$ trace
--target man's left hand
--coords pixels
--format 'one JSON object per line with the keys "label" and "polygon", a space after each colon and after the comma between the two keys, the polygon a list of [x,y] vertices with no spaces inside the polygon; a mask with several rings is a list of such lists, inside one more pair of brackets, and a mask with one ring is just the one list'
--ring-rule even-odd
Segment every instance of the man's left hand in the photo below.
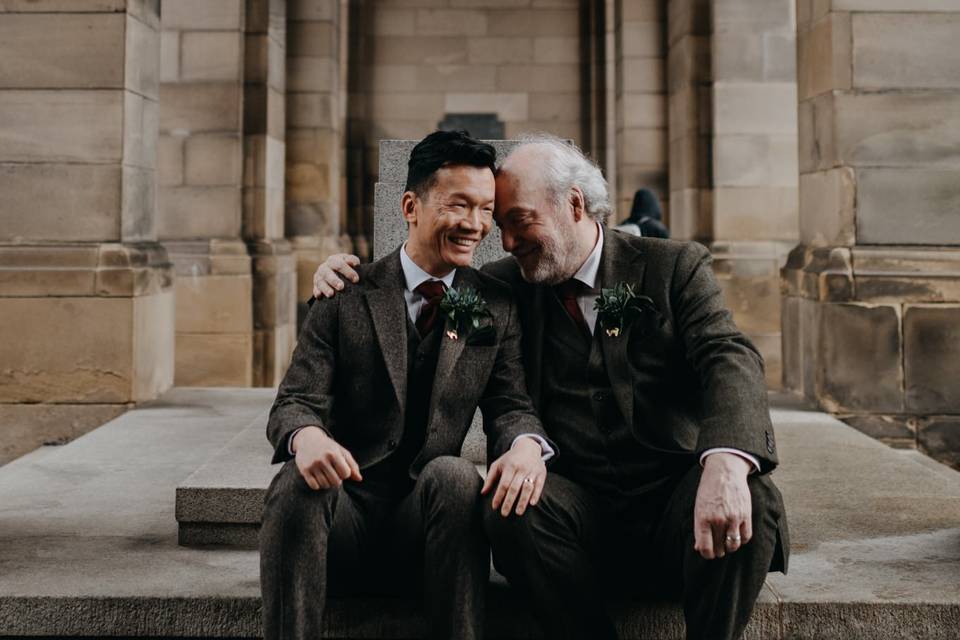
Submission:
{"label": "man's left hand", "polygon": [[747,479],[751,466],[746,459],[732,453],[715,453],[706,457],[695,503],[694,520],[695,549],[705,559],[721,558],[727,553],[733,553],[752,538],[752,504]]}
{"label": "man's left hand", "polygon": [[542,457],[542,448],[537,441],[529,437],[521,437],[514,442],[511,449],[490,465],[481,493],[485,495],[500,480],[492,501],[493,510],[499,508],[502,516],[507,517],[516,503],[515,511],[518,516],[523,514],[527,506],[536,504],[542,492],[547,473]]}

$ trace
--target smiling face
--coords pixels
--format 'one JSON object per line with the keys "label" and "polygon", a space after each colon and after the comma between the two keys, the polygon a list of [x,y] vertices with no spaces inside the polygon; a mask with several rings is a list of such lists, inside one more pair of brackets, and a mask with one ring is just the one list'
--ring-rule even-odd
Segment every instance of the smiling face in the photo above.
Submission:
{"label": "smiling face", "polygon": [[541,284],[557,284],[571,277],[577,270],[579,253],[574,225],[574,220],[569,203],[556,201],[544,186],[541,174],[535,162],[526,162],[527,158],[515,157],[508,167],[504,167],[496,178],[496,204],[495,217],[502,234],[503,249],[512,254],[519,264],[523,278],[529,282]]}
{"label": "smiling face", "polygon": [[492,215],[494,206],[495,184],[493,173],[489,168],[464,165],[440,167],[435,173],[433,186],[421,197],[412,191],[404,192],[402,200],[403,215],[409,224],[406,251],[415,263],[430,274],[439,277],[445,275],[455,268],[469,266],[477,245],[489,232],[493,224]]}

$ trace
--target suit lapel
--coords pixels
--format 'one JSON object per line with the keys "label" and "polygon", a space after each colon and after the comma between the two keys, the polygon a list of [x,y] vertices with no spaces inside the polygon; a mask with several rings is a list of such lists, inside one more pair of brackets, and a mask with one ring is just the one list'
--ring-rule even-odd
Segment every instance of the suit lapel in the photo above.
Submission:
{"label": "suit lapel", "polygon": [[[628,424],[632,424],[634,399],[633,384],[627,349],[633,325],[627,325],[617,337],[610,336],[602,327],[595,328],[601,344],[608,376],[620,409]],[[645,266],[640,253],[609,228],[605,228],[603,252],[601,258],[600,287],[609,288],[620,282],[631,284],[638,295],[642,289]]]}
{"label": "suit lapel", "polygon": [[[464,329],[457,340],[452,340],[446,332],[457,329],[449,318],[443,317],[444,324],[434,381],[431,396],[430,416],[432,420],[433,410],[437,400],[445,391],[448,383],[452,382],[452,373],[457,362],[464,350],[469,329]],[[459,289],[467,286],[479,291],[479,282],[474,272],[468,268],[458,268],[452,286]]]}
{"label": "suit lapel", "polygon": [[542,370],[545,317],[545,308],[547,288],[542,286],[524,286],[523,294],[517,302],[520,310],[526,317],[522,324],[528,391],[536,408],[540,408],[542,385]]}
{"label": "suit lapel", "polygon": [[399,256],[399,249],[372,266],[368,279],[377,286],[364,292],[373,322],[377,338],[399,405],[403,409],[406,400],[407,372],[407,310],[403,293],[405,286]]}

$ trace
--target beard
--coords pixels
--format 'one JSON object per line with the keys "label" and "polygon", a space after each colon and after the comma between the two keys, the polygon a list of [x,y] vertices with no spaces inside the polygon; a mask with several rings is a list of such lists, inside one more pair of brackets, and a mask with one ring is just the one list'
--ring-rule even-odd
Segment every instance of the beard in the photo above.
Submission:
{"label": "beard", "polygon": [[540,245],[536,250],[525,256],[523,260],[516,258],[521,270],[521,274],[524,280],[531,283],[545,285],[554,285],[563,282],[571,277],[576,272],[576,267],[571,268],[568,264],[571,258],[575,258],[577,246],[573,233],[564,234],[559,231],[553,234],[543,236],[540,240]]}

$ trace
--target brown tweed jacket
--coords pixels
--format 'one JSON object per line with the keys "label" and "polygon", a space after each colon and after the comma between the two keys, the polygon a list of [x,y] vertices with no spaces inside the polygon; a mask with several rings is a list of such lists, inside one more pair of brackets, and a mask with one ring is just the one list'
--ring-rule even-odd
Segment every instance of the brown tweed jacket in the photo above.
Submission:
{"label": "brown tweed jacket", "polygon": [[[352,453],[362,470],[387,457],[400,441],[403,432],[407,377],[407,310],[403,296],[404,282],[398,249],[386,257],[359,268],[360,283],[346,285],[345,289],[332,299],[318,300],[311,308],[302,327],[292,362],[281,384],[268,421],[267,436],[274,448],[274,463],[288,460],[287,439],[294,430],[309,425],[318,425]],[[531,433],[546,437],[526,391],[521,356],[520,324],[511,291],[504,283],[470,268],[458,268],[453,287],[471,286],[482,294],[492,315],[480,325],[493,327],[494,331],[462,331],[457,341],[443,335],[434,382],[424,446],[410,468],[414,477],[430,459],[443,455],[458,455],[477,406],[481,408],[490,455],[497,457],[508,449],[516,435]]]}

